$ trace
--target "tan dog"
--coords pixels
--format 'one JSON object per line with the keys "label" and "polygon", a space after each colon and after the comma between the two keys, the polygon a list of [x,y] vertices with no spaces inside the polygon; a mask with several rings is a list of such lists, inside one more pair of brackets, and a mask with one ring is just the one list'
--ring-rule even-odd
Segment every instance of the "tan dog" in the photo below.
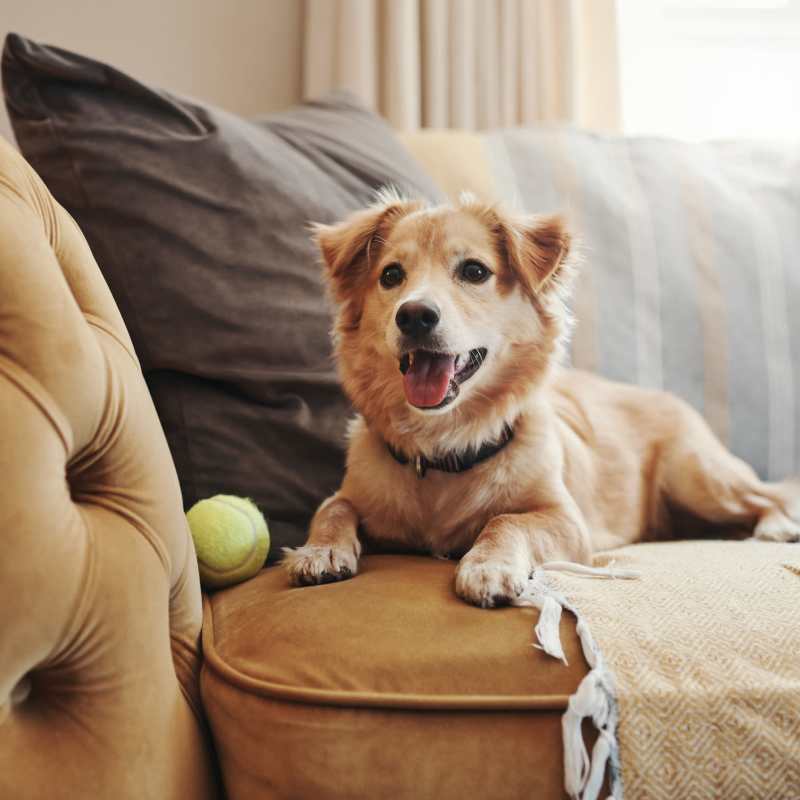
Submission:
{"label": "tan dog", "polygon": [[587,562],[594,551],[670,534],[670,508],[681,509],[709,523],[747,525],[761,539],[800,541],[800,495],[797,484],[764,484],[747,465],[725,450],[696,411],[672,395],[618,384],[558,365],[569,322],[565,301],[573,276],[569,238],[558,218],[514,218],[465,196],[457,207],[430,207],[385,193],[378,204],[334,226],[320,226],[316,232],[337,306],[335,344],[343,385],[359,414],[351,426],[346,476],[340,490],[318,508],[306,546],[285,552],[284,563],[294,584],[315,584],[349,577],[356,573],[362,538],[395,549],[461,556],[454,589],[464,600],[485,607],[507,604],[522,591],[534,566],[553,559]]}

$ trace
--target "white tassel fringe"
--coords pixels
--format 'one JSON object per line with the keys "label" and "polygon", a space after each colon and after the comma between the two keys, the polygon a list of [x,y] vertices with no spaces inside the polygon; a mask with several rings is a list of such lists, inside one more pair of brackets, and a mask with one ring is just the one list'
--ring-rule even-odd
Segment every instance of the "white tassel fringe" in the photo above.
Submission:
{"label": "white tassel fringe", "polygon": [[[584,677],[575,693],[570,697],[567,710],[562,717],[562,729],[564,753],[565,789],[573,800],[597,800],[603,785],[608,765],[611,782],[611,799],[622,800],[618,746],[616,736],[617,713],[613,675],[608,668],[585,620],[564,596],[550,587],[544,577],[544,571],[558,571],[598,578],[613,579],[635,579],[641,576],[636,571],[615,569],[613,562],[606,567],[598,568],[567,562],[547,562],[535,571],[524,592],[514,603],[518,606],[532,606],[540,609],[540,617],[535,629],[538,646],[549,655],[567,663],[559,635],[559,626],[562,608],[571,612],[577,619],[576,628],[585,658],[591,671]],[[590,757],[583,738],[582,725],[585,718],[590,718],[599,733]]]}

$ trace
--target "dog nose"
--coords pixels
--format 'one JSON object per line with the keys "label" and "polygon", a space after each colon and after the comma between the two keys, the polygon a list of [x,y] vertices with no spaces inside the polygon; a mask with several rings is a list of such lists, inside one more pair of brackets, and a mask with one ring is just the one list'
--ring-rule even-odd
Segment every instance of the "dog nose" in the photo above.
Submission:
{"label": "dog nose", "polygon": [[396,314],[395,320],[398,327],[403,334],[414,337],[420,337],[432,333],[440,319],[438,307],[425,302],[408,301],[402,304]]}

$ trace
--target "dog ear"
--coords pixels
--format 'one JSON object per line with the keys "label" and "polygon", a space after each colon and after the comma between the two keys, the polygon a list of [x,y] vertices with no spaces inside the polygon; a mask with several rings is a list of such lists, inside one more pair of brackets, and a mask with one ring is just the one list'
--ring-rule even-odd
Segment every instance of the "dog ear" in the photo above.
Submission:
{"label": "dog ear", "polygon": [[548,293],[554,290],[564,294],[571,286],[572,270],[568,268],[567,261],[571,244],[571,236],[565,228],[562,218],[556,215],[501,221],[505,235],[506,252],[509,265],[525,291],[531,297]]}
{"label": "dog ear", "polygon": [[351,297],[379,254],[389,230],[401,217],[423,206],[421,202],[405,200],[394,194],[384,193],[376,204],[353,214],[341,222],[333,225],[312,225],[313,237],[322,255],[337,301],[341,302]]}
{"label": "dog ear", "polygon": [[568,258],[572,240],[560,216],[514,216],[495,205],[487,205],[467,193],[460,198],[460,207],[473,214],[491,230],[497,247],[510,272],[505,282],[509,288],[516,282],[531,300],[556,292],[562,299],[570,290],[575,269]]}

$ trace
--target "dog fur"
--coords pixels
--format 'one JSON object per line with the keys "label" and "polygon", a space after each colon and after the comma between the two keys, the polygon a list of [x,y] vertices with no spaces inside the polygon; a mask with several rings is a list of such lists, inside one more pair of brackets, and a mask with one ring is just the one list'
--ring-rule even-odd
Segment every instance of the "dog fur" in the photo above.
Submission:
{"label": "dog fur", "polygon": [[[317,226],[316,233],[336,307],[334,342],[343,386],[359,414],[350,426],[346,476],[339,491],[321,505],[312,521],[307,545],[285,552],[284,563],[293,583],[301,585],[344,579],[356,574],[362,538],[374,546],[460,558],[454,590],[465,600],[485,608],[509,603],[522,591],[534,566],[553,559],[589,562],[594,551],[672,535],[675,510],[701,520],[705,526],[744,526],[759,539],[800,541],[800,483],[767,484],[759,480],[751,468],[724,448],[697,412],[671,394],[618,384],[560,365],[562,348],[571,326],[566,301],[575,272],[569,237],[559,217],[517,217],[467,196],[454,206],[432,207],[385,192],[376,204],[333,226]],[[407,401],[399,366],[405,344],[395,319],[401,304],[412,301],[433,302],[440,310],[436,346],[454,354],[486,347],[485,363],[459,387],[457,398],[443,408],[419,409]],[[387,444],[411,459],[420,453],[431,460],[497,440],[508,423],[515,435],[504,449],[468,471],[454,474],[432,470],[423,478],[391,456]],[[459,279],[458,266],[472,258],[491,270],[490,278],[477,286]],[[400,285],[385,289],[379,281],[385,267],[399,263],[406,274]]]}

